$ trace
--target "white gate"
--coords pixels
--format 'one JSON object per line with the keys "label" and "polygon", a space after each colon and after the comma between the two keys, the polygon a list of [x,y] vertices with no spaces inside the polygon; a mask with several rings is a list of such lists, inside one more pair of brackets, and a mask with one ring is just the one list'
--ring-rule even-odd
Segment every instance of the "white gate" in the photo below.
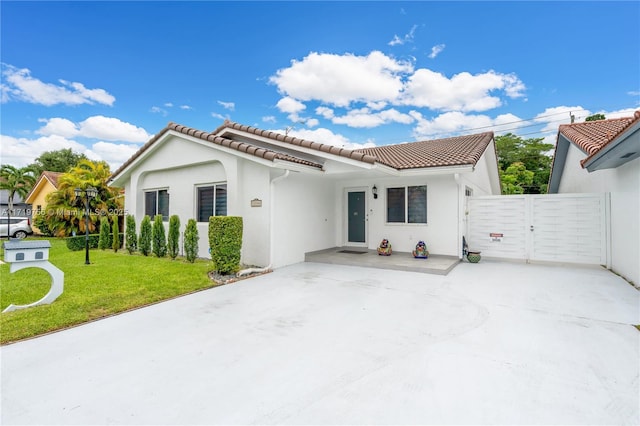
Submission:
{"label": "white gate", "polygon": [[608,194],[546,194],[544,195],[521,195],[474,197],[467,197],[467,242],[470,249],[482,251],[482,256],[529,260],[538,260],[608,265]]}

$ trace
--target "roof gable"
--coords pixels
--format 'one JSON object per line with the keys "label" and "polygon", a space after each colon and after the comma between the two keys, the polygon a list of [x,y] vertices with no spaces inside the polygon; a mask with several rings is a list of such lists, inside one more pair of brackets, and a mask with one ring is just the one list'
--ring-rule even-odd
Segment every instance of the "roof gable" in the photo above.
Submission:
{"label": "roof gable", "polygon": [[58,188],[58,179],[63,173],[59,172],[43,171],[36,182],[31,190],[25,199],[25,203],[31,203],[33,198],[47,185],[45,185],[48,181],[56,191]]}

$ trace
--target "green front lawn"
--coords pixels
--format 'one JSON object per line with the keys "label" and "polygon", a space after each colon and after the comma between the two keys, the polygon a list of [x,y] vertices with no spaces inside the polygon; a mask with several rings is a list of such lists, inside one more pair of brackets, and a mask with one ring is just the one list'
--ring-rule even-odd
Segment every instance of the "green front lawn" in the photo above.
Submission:
{"label": "green front lawn", "polygon": [[[197,260],[193,265],[180,258],[173,260],[166,258],[146,257],[139,254],[129,255],[125,250],[115,253],[111,250],[102,251],[96,249],[90,251],[91,265],[85,265],[85,251],[68,251],[64,240],[52,238],[49,261],[64,272],[64,293],[52,304],[0,314],[0,343],[4,344],[82,323],[192,292],[217,286],[207,275],[211,267],[211,261]],[[9,264],[1,264],[0,269],[0,312],[11,304],[20,305],[32,303],[43,297],[50,290],[51,280],[46,270],[30,268],[9,274]]]}

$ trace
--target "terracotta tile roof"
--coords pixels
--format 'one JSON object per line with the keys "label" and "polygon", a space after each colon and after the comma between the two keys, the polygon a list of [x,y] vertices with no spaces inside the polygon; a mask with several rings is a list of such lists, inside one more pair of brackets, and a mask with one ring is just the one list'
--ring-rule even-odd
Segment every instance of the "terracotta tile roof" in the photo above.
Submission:
{"label": "terracotta tile roof", "polygon": [[214,130],[213,134],[218,134],[222,132],[226,129],[232,129],[249,133],[264,137],[277,141],[332,154],[364,162],[370,164],[374,164],[376,160],[375,156],[372,156],[357,150],[351,150],[331,145],[315,142],[293,137],[270,131],[260,129],[226,120],[221,126]]}
{"label": "terracotta tile roof", "polygon": [[247,143],[233,140],[218,136],[212,133],[202,131],[175,123],[171,122],[144,145],[129,159],[112,174],[112,178],[120,173],[139,157],[167,132],[171,130],[222,146],[242,152],[271,161],[281,160],[322,169],[323,165],[303,159],[271,150]]}
{"label": "terracotta tile roof", "polygon": [[58,188],[58,179],[63,173],[60,172],[44,171],[43,170],[42,175],[47,177],[47,178],[52,184],[57,190]]}
{"label": "terracotta tile roof", "polygon": [[475,165],[479,160],[494,136],[492,131],[478,134],[434,140],[423,141],[361,149],[356,151],[373,156],[381,163],[390,167],[400,170],[407,169],[431,167],[465,165]]}
{"label": "terracotta tile roof", "polygon": [[559,127],[559,133],[572,142],[587,154],[587,158],[581,161],[582,166],[602,149],[614,140],[629,127],[636,122],[640,121],[640,111],[636,111],[633,117],[629,117],[592,121],[561,125]]}

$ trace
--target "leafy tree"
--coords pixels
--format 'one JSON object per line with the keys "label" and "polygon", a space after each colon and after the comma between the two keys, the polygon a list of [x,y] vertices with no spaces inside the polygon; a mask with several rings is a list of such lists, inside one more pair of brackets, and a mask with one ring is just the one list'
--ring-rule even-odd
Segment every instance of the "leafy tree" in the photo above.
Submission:
{"label": "leafy tree", "polygon": [[534,176],[534,172],[527,170],[522,162],[515,162],[508,167],[505,171],[501,173],[501,177],[504,194],[524,194],[524,186],[530,186],[533,181]]}
{"label": "leafy tree", "polygon": [[177,256],[179,251],[180,223],[179,216],[175,215],[172,215],[169,220],[169,226],[167,246],[169,256],[174,260]]}
{"label": "leafy tree", "polygon": [[503,179],[508,168],[515,163],[521,163],[527,171],[533,172],[533,179],[530,181],[521,181],[511,182],[512,179],[519,179],[524,178],[529,174],[521,173],[516,173],[516,170],[520,170],[519,166],[509,174],[506,182],[503,180],[503,193],[512,193],[513,187],[504,188],[505,183],[514,185],[522,189],[524,194],[531,194],[546,193],[552,159],[550,154],[554,147],[552,144],[543,143],[543,138],[524,139],[514,134],[509,133],[495,138],[500,172]]}
{"label": "leafy tree", "polygon": [[[16,194],[24,199],[35,183],[36,179],[36,172],[30,167],[26,167],[18,168],[7,164],[0,166],[0,189],[8,191],[8,206],[7,217],[10,217],[13,213],[13,201]],[[10,228],[7,233],[10,237]]]}
{"label": "leafy tree", "polygon": [[184,237],[184,250],[186,259],[193,264],[198,254],[198,243],[199,239],[197,226],[197,222],[193,219],[189,219],[186,226]]}
{"label": "leafy tree", "polygon": [[104,250],[111,245],[110,232],[110,227],[108,217],[104,216],[100,218],[100,227],[98,247],[99,249]]}
{"label": "leafy tree", "polygon": [[121,245],[120,243],[120,239],[118,218],[119,217],[115,216],[113,221],[112,230],[112,247],[115,253],[116,252],[117,252]]}
{"label": "leafy tree", "polygon": [[84,190],[90,186],[97,189],[97,195],[88,202],[90,211],[88,223],[89,232],[92,233],[96,231],[100,215],[111,211],[121,209],[123,200],[120,196],[120,189],[111,187],[107,183],[111,174],[107,162],[95,162],[88,160],[81,160],[75,167],[60,176],[58,180],[58,190],[51,193],[47,199],[46,218],[48,226],[56,236],[68,236],[74,233],[84,233],[87,225],[85,206],[85,195],[76,198],[75,189],[80,188]]}
{"label": "leafy tree", "polygon": [[127,215],[126,220],[126,248],[129,254],[133,254],[137,248],[137,241],[136,226],[135,219],[133,215]]}
{"label": "leafy tree", "polygon": [[67,172],[72,168],[77,166],[81,160],[89,160],[85,155],[73,152],[70,148],[44,152],[40,156],[36,158],[32,166],[36,170],[38,175],[43,171],[63,172]]}
{"label": "leafy tree", "polygon": [[604,114],[598,113],[599,114],[594,114],[586,118],[585,121],[592,121],[605,120],[606,118]]}
{"label": "leafy tree", "polygon": [[144,256],[148,256],[151,251],[152,233],[152,227],[150,217],[147,215],[145,215],[141,223],[140,228],[140,235],[138,241],[138,247],[140,251]]}
{"label": "leafy tree", "polygon": [[154,254],[158,257],[164,257],[167,252],[167,243],[165,233],[164,225],[162,219],[162,215],[156,215],[154,219],[153,227],[152,232],[152,250]]}

